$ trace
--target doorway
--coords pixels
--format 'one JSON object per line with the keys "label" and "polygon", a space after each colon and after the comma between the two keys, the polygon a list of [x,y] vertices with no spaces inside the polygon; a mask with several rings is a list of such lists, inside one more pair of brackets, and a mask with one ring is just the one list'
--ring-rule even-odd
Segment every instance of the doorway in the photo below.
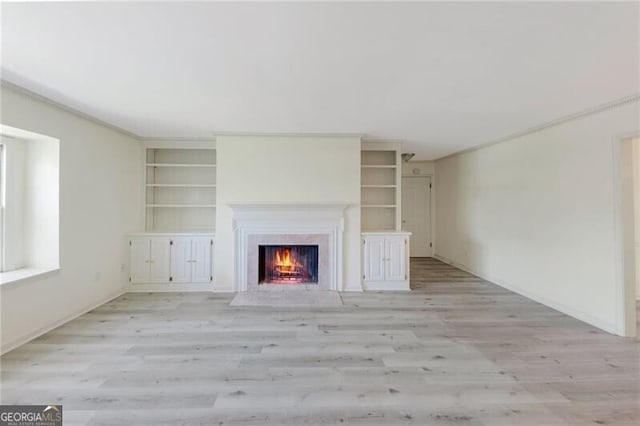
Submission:
{"label": "doorway", "polygon": [[633,184],[634,226],[635,231],[634,240],[635,277],[636,318],[637,323],[640,324],[640,137],[636,137],[631,140],[631,144],[633,176]]}
{"label": "doorway", "polygon": [[412,233],[410,240],[410,253],[411,257],[433,257],[431,213],[431,194],[432,184],[430,176],[408,176],[402,178],[402,230],[407,231]]}
{"label": "doorway", "polygon": [[637,284],[636,278],[639,250],[638,235],[635,228],[640,224],[638,197],[640,193],[640,188],[638,164],[639,156],[637,135],[621,139],[614,140],[615,153],[614,158],[614,170],[616,183],[614,187],[615,230],[616,248],[615,252],[616,272],[616,317],[616,334],[629,337],[636,336],[638,322],[637,301]]}

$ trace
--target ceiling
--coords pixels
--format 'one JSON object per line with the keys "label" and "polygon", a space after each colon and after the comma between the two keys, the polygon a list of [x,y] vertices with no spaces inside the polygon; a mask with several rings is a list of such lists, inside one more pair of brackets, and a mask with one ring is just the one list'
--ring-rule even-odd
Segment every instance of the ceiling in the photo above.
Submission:
{"label": "ceiling", "polygon": [[2,3],[2,78],[143,137],[209,137],[220,132],[261,133],[353,133],[406,141],[405,151],[416,152],[416,159],[434,159],[503,137],[512,133],[639,91],[639,3],[281,3]]}

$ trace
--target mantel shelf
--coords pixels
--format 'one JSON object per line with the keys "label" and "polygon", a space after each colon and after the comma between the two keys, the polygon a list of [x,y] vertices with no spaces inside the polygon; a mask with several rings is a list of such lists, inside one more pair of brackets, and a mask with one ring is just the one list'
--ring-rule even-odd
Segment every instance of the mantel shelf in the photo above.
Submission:
{"label": "mantel shelf", "polygon": [[146,187],[167,188],[215,188],[217,184],[146,184]]}
{"label": "mantel shelf", "polygon": [[147,209],[148,208],[214,208],[217,206],[214,204],[146,204]]}
{"label": "mantel shelf", "polygon": [[213,164],[198,164],[176,163],[147,163],[146,166],[149,167],[175,167],[198,168],[214,168],[217,166]]}

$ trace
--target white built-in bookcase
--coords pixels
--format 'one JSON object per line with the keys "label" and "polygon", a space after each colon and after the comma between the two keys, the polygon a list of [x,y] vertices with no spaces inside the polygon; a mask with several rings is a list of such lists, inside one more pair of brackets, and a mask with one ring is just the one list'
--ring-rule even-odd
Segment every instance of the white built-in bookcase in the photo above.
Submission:
{"label": "white built-in bookcase", "polygon": [[186,145],[185,147],[153,146],[146,147],[145,158],[145,229],[149,232],[211,232],[215,230],[216,175],[216,149],[200,144]]}
{"label": "white built-in bookcase", "polygon": [[393,142],[363,142],[361,156],[361,227],[363,231],[399,231],[401,227],[401,173],[400,144]]}

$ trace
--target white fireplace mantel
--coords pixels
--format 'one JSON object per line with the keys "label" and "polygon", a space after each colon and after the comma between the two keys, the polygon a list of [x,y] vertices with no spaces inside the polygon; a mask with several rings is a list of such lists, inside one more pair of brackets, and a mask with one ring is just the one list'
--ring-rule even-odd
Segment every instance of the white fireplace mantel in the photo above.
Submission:
{"label": "white fireplace mantel", "polygon": [[235,244],[235,276],[234,291],[248,291],[248,261],[249,242],[250,236],[261,235],[326,235],[328,239],[329,276],[328,289],[339,291],[343,290],[343,246],[344,212],[349,204],[345,203],[307,204],[275,203],[266,204],[228,204],[233,211],[233,225]]}

